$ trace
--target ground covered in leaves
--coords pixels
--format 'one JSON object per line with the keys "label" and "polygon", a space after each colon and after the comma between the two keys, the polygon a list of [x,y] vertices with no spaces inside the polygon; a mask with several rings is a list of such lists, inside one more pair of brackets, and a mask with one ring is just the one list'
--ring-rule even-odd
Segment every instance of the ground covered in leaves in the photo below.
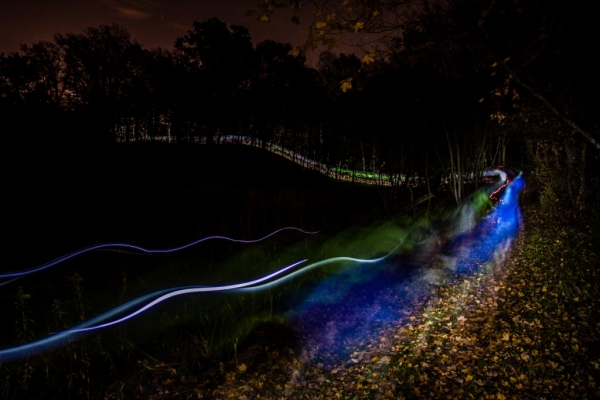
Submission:
{"label": "ground covered in leaves", "polygon": [[[546,219],[538,210],[525,210],[524,226],[509,256],[491,265],[484,266],[474,275],[455,279],[451,284],[432,286],[430,295],[413,300],[406,314],[392,324],[374,327],[367,337],[351,349],[348,357],[335,359],[331,362],[316,362],[311,353],[313,345],[302,331],[284,324],[265,326],[235,360],[215,368],[200,376],[186,376],[177,372],[177,365],[157,364],[147,366],[155,374],[153,383],[139,389],[139,398],[292,399],[469,399],[600,399],[600,268],[596,252],[596,238],[589,226],[568,227]],[[390,293],[380,293],[389,299]]]}

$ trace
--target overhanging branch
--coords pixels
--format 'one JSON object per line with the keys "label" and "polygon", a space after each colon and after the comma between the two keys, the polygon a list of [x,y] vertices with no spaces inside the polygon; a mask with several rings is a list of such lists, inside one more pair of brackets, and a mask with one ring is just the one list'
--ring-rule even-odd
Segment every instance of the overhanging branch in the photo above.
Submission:
{"label": "overhanging branch", "polygon": [[577,124],[566,115],[555,107],[547,98],[532,87],[521,80],[505,62],[500,62],[504,68],[513,78],[519,85],[531,93],[545,104],[547,108],[551,110],[558,118],[570,126],[578,132],[600,151],[600,143],[592,136],[590,132]]}

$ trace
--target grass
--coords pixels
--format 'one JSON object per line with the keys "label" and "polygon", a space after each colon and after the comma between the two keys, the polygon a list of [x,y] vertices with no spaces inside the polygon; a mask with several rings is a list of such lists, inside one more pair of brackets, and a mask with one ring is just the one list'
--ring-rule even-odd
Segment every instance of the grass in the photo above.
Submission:
{"label": "grass", "polygon": [[[276,399],[283,395],[287,398],[393,399],[576,399],[594,399],[600,397],[600,334],[600,276],[596,246],[599,232],[591,220],[558,220],[535,205],[530,205],[524,212],[525,225],[509,257],[483,267],[477,272],[437,287],[426,302],[415,304],[406,320],[382,328],[354,349],[349,360],[326,366],[312,362],[297,351],[295,343],[287,343],[272,351],[265,347],[265,340],[256,346],[265,354],[259,360],[243,356],[249,366],[243,374],[233,368],[225,368],[214,386],[197,384],[193,388],[200,395],[222,398],[237,397]],[[185,386],[172,384],[169,389],[183,394]]]}
{"label": "grass", "polygon": [[[206,294],[175,298],[126,323],[72,342],[64,347],[1,366],[0,372],[6,379],[4,397],[37,397],[31,389],[40,390],[47,397],[66,391],[78,397],[129,396],[148,370],[157,370],[156,365],[174,362],[187,373],[200,371],[220,360],[229,360],[237,355],[237,349],[260,325],[280,320],[279,314],[292,308],[305,296],[309,289],[329,275],[352,267],[341,262],[314,269],[279,287],[256,292]],[[77,272],[71,272],[63,278],[65,285],[62,298],[52,298],[53,290],[44,292],[39,286],[35,295],[29,295],[26,286],[18,286],[15,303],[17,342],[22,343],[72,326],[102,311],[149,292],[167,287],[188,286],[193,283],[212,285],[225,284],[253,279],[302,258],[316,261],[342,255],[360,258],[371,258],[387,253],[411,233],[393,222],[379,222],[366,227],[353,226],[341,232],[304,237],[294,233],[293,240],[284,236],[251,246],[226,244],[226,247],[239,247],[227,258],[198,256],[204,251],[222,253],[220,246],[207,244],[189,256],[176,258],[119,285],[87,295],[86,280]],[[410,242],[406,242],[405,249],[410,248]],[[74,261],[69,269],[77,267]]]}
{"label": "grass", "polygon": [[[3,330],[0,339],[3,347],[61,330],[126,301],[155,290],[192,284],[215,285],[249,280],[304,258],[311,262],[341,255],[359,258],[372,258],[384,255],[405,239],[398,253],[412,250],[412,242],[424,239],[433,228],[425,219],[416,220],[407,217],[377,219],[377,191],[344,184],[312,187],[297,183],[298,171],[285,168],[275,169],[290,174],[272,187],[261,187],[260,179],[244,188],[237,183],[222,185],[236,168],[231,167],[210,177],[211,182],[177,186],[159,184],[160,190],[146,186],[129,187],[127,182],[100,186],[106,193],[94,190],[92,204],[97,207],[126,195],[125,204],[99,211],[106,219],[100,231],[91,235],[85,230],[71,232],[66,236],[103,237],[111,229],[124,235],[122,240],[153,247],[164,247],[160,240],[166,237],[173,246],[190,239],[216,233],[237,237],[254,238],[285,225],[298,225],[308,229],[326,227],[320,235],[282,234],[263,243],[249,246],[224,242],[210,242],[169,258],[139,258],[115,253],[93,253],[71,261],[59,267],[21,281],[2,294],[4,319],[17,321],[14,332]],[[268,331],[279,332],[287,326],[280,316],[303,300],[314,286],[330,275],[348,271],[352,281],[362,281],[364,270],[352,270],[352,263],[336,263],[315,269],[274,289],[255,292],[210,294],[175,298],[124,324],[92,334],[54,350],[0,366],[0,398],[64,398],[65,394],[73,398],[130,398],[136,395],[146,397],[148,387],[162,395],[174,384],[185,386],[188,394],[196,395],[203,382],[214,384],[225,375],[237,374],[253,345]],[[269,342],[270,354],[280,345]],[[75,215],[84,215],[83,209],[70,210]],[[245,157],[242,164],[253,165],[252,159]],[[76,188],[68,188],[67,195],[76,192]],[[178,176],[177,182],[185,182],[185,176]],[[302,175],[300,182],[313,179]],[[204,166],[217,161],[203,160]],[[375,380],[373,373],[364,380]]]}
{"label": "grass", "polygon": [[[302,296],[302,287],[297,281],[285,290],[215,296],[183,299],[168,304],[151,316],[93,336],[47,354],[2,367],[4,397],[61,397],[57,393],[69,393],[74,398],[186,397],[234,395],[250,397],[260,393],[262,398],[299,395],[329,398],[484,398],[488,399],[553,398],[598,398],[600,354],[597,347],[600,324],[598,255],[594,247],[599,234],[589,220],[576,225],[559,221],[534,206],[525,209],[525,228],[518,239],[511,257],[458,281],[439,287],[430,300],[413,310],[407,324],[389,326],[353,355],[358,361],[328,370],[301,360],[286,343],[277,343],[274,338],[291,335],[277,316],[277,308],[291,304],[285,297]],[[368,249],[381,253],[389,243],[407,232],[401,228],[411,220],[398,220],[349,229],[327,235],[282,243],[268,243],[251,247],[228,258],[209,261],[217,282],[231,277],[232,271],[250,275],[265,272],[253,262],[267,257],[272,263],[267,268],[297,256],[298,251],[316,258],[347,252],[355,256],[368,256]],[[194,278],[198,261],[193,254],[142,275],[115,291],[126,297],[141,293],[169,277],[175,283]],[[53,305],[58,322],[69,315],[76,320],[88,310],[84,281],[71,274],[65,281],[70,292],[68,300]],[[17,291],[14,306],[19,326],[27,326],[32,319],[38,326],[40,319],[29,304],[37,300],[24,289]],[[340,266],[305,276],[307,286],[336,271]],[[244,336],[254,338],[244,345]]]}
{"label": "grass", "polygon": [[[227,243],[210,242],[171,258],[140,258],[110,253],[95,253],[86,255],[7,287],[2,294],[4,304],[14,304],[14,308],[3,307],[2,318],[16,321],[15,329],[3,329],[0,338],[3,347],[32,340],[69,327],[125,301],[158,289],[193,284],[217,284],[237,282],[255,278],[282,266],[306,258],[316,260],[342,255],[367,258],[387,252],[393,244],[406,235],[401,227],[404,222],[363,224],[373,218],[363,188],[346,185],[271,188],[263,189],[220,186],[213,182],[198,191],[168,186],[149,197],[147,189],[140,189],[140,194],[145,200],[140,215],[156,207],[167,211],[171,209],[169,202],[199,203],[199,207],[217,215],[208,223],[214,229],[216,219],[221,220],[220,226],[211,232],[240,237],[260,237],[272,229],[295,223],[309,229],[330,222],[323,234],[307,237],[297,234],[282,234],[264,243],[251,246]],[[174,299],[125,324],[90,335],[59,348],[0,366],[0,398],[64,398],[65,394],[72,398],[129,398],[143,386],[151,384],[157,374],[169,379],[201,375],[219,362],[232,360],[256,329],[267,324],[279,324],[279,313],[302,300],[308,288],[345,266],[338,264],[314,270],[276,289],[252,293],[215,294]],[[181,218],[178,225],[159,224],[168,231],[161,232],[160,237],[170,236],[175,245],[189,238],[189,224],[197,224],[197,213],[190,212],[190,219]],[[155,228],[145,233],[148,220],[123,240],[152,246]],[[101,186],[107,190],[95,203],[117,198],[118,193],[133,191],[116,183],[116,187]],[[81,230],[75,243],[90,244],[82,239],[98,237]],[[48,248],[53,242],[53,236],[43,236]],[[69,211],[75,216],[86,214],[75,208]],[[194,237],[200,236],[208,228],[202,227]],[[244,210],[235,209],[238,202],[244,205]],[[123,213],[121,224],[130,217]],[[33,258],[24,257],[29,261],[46,261]],[[69,188],[64,194],[72,194],[74,189]],[[177,230],[184,226],[186,235]],[[164,201],[167,192],[172,198]],[[159,221],[166,216],[157,215]]]}

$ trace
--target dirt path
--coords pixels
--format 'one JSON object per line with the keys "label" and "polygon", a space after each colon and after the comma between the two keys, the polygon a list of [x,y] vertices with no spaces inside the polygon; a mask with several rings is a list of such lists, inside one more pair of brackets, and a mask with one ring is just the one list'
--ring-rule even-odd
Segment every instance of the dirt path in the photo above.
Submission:
{"label": "dirt path", "polygon": [[[238,364],[232,362],[201,377],[186,380],[166,372],[156,374],[156,386],[145,393],[155,398],[276,399],[398,399],[406,398],[443,399],[587,399],[600,398],[600,349],[599,276],[598,261],[591,238],[578,230],[550,226],[534,211],[525,212],[525,226],[515,244],[510,258],[482,267],[475,275],[455,280],[452,285],[435,286],[427,296],[413,297],[408,305],[406,298],[397,296],[392,285],[377,294],[381,307],[388,307],[397,300],[399,309],[405,310],[392,324],[369,324],[367,336],[349,343],[331,343],[325,352],[321,347],[324,341],[313,339],[336,327],[326,326],[327,306],[320,310],[324,316],[318,335],[308,322],[293,329],[286,325],[266,326],[256,334],[252,345],[238,356]],[[361,326],[349,326],[357,331]]]}

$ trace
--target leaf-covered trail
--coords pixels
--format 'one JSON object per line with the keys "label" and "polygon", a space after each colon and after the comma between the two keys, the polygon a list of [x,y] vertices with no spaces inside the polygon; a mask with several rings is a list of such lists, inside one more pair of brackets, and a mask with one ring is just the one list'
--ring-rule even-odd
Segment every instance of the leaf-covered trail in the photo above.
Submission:
{"label": "leaf-covered trail", "polygon": [[[426,398],[455,399],[459,398],[488,399],[600,399],[600,341],[600,273],[592,239],[587,233],[552,225],[534,210],[525,212],[525,225],[508,258],[484,267],[475,275],[457,280],[451,285],[434,287],[424,303],[416,303],[405,317],[372,333],[345,358],[326,365],[311,360],[311,343],[289,327],[265,327],[251,346],[238,356],[238,365],[232,362],[204,376],[191,379],[157,373],[156,386],[148,389],[145,394],[157,398],[316,399],[379,399]],[[382,292],[380,296],[394,296]]]}

